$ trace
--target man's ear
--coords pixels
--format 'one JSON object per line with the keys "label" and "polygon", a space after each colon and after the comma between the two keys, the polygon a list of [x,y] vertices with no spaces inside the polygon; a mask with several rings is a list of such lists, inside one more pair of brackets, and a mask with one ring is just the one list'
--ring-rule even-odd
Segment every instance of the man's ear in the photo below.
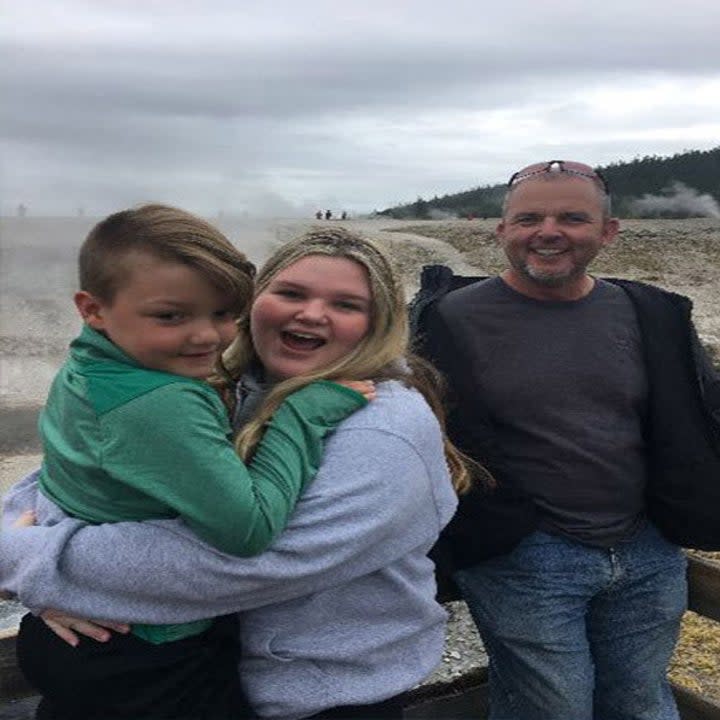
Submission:
{"label": "man's ear", "polygon": [[605,246],[610,244],[614,241],[618,234],[620,229],[620,224],[618,218],[609,218],[604,220],[602,243]]}
{"label": "man's ear", "polygon": [[96,330],[105,330],[104,313],[105,304],[93,295],[85,291],[78,291],[74,297],[75,304],[83,320],[87,325]]}

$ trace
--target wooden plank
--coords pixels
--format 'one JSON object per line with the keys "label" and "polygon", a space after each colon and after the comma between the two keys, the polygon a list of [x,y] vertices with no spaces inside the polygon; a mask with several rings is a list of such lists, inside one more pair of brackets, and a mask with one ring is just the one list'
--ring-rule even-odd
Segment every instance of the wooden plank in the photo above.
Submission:
{"label": "wooden plank", "polygon": [[481,685],[476,687],[463,690],[459,693],[448,695],[426,700],[421,703],[405,708],[403,712],[403,717],[409,720],[460,720],[486,720],[488,712],[488,685]]}
{"label": "wooden plank", "polygon": [[[409,720],[436,720],[440,717],[444,720],[486,720],[488,711],[488,688],[486,683],[477,686],[465,687],[454,693],[444,693],[435,697],[427,697],[422,701],[405,709],[403,716]],[[681,720],[720,720],[720,705],[688,689],[673,684],[673,689]]]}
{"label": "wooden plank", "polygon": [[689,592],[688,601],[689,609],[707,618],[720,622],[720,565],[701,557],[693,555],[688,555],[688,574]]}
{"label": "wooden plank", "polygon": [[[720,622],[720,565],[699,556],[688,554],[688,608],[702,616]],[[683,687],[673,685],[673,690],[682,720],[720,720],[720,704]]]}
{"label": "wooden plank", "polygon": [[33,692],[22,675],[18,667],[15,649],[16,629],[0,630],[0,700],[4,701],[25,696]]}
{"label": "wooden plank", "polygon": [[488,711],[488,675],[487,666],[474,669],[450,682],[444,682],[422,685],[405,693],[403,717],[415,720],[473,720],[486,720]]}
{"label": "wooden plank", "polygon": [[672,687],[678,707],[681,720],[720,720],[720,705],[688,689],[673,684]]}
{"label": "wooden plank", "polygon": [[[445,720],[486,720],[488,711],[487,684],[464,689],[457,693],[431,698],[427,697],[422,701],[405,709],[403,716],[409,720],[436,720],[441,717]],[[709,702],[700,696],[686,689],[674,686],[673,690],[679,708],[681,720],[718,720],[720,716],[720,707]],[[32,697],[14,701],[0,703],[0,720],[33,720],[37,698]]]}

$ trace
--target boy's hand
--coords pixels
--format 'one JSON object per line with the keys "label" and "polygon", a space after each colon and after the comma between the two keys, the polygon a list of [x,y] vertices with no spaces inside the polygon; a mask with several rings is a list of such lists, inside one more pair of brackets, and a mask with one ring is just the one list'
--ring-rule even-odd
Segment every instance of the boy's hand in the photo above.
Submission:
{"label": "boy's hand", "polygon": [[111,631],[127,634],[131,630],[128,624],[102,620],[89,620],[70,615],[57,610],[50,609],[42,613],[41,617],[47,626],[64,641],[74,647],[78,645],[80,639],[77,634],[85,636],[100,642],[107,642],[111,637]]}
{"label": "boy's hand", "polygon": [[370,380],[346,380],[334,380],[332,381],[351,389],[363,395],[367,401],[371,401],[375,399],[376,395],[376,390],[374,381]]}

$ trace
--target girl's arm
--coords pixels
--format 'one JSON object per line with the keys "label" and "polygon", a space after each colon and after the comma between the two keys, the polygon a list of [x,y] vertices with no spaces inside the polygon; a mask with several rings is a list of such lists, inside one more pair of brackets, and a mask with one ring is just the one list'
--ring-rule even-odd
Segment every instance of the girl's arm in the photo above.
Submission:
{"label": "girl's arm", "polygon": [[[52,607],[85,617],[101,616],[115,620],[158,623],[181,622],[272,604],[319,591],[385,567],[418,547],[428,551],[455,509],[456,500],[447,474],[438,425],[424,402],[415,397],[413,403],[393,409],[391,423],[400,429],[398,433],[366,427],[339,430],[329,442],[326,459],[317,477],[301,499],[287,529],[268,552],[255,558],[241,559],[218,552],[195,537],[182,523],[170,520],[88,526],[70,518],[51,527],[5,530],[1,538],[0,586],[15,592],[23,603],[37,609]],[[367,408],[366,416],[382,411],[379,398]]]}

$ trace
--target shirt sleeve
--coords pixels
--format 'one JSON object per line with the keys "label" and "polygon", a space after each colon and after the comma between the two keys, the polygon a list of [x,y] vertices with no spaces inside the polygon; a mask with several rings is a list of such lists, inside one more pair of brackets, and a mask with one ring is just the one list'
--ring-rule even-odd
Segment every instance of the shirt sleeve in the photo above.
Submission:
{"label": "shirt sleeve", "polygon": [[348,415],[367,403],[362,395],[336,383],[320,381],[305,387],[288,397],[273,415],[248,467],[241,461],[228,437],[229,429],[224,407],[211,391],[188,384],[174,384],[148,394],[110,413],[104,422],[103,467],[111,476],[140,494],[154,499],[158,507],[167,510],[154,517],[179,515],[196,534],[220,550],[241,556],[255,555],[263,551],[284,528],[302,490],[317,471],[322,455],[324,438]]}
{"label": "shirt sleeve", "polygon": [[[33,608],[55,607],[87,617],[103,617],[133,622],[181,622],[259,607],[314,593],[376,571],[419,548],[426,554],[455,509],[455,498],[446,469],[433,477],[419,452],[402,437],[369,429],[340,430],[330,441],[327,456],[315,482],[302,497],[288,527],[269,551],[258,557],[242,559],[215,551],[175,520],[90,526],[70,518],[49,527],[2,531],[0,576],[6,588],[18,594],[22,602]],[[441,452],[439,430],[433,430],[433,441]],[[438,491],[445,498],[442,509],[435,500]]]}

